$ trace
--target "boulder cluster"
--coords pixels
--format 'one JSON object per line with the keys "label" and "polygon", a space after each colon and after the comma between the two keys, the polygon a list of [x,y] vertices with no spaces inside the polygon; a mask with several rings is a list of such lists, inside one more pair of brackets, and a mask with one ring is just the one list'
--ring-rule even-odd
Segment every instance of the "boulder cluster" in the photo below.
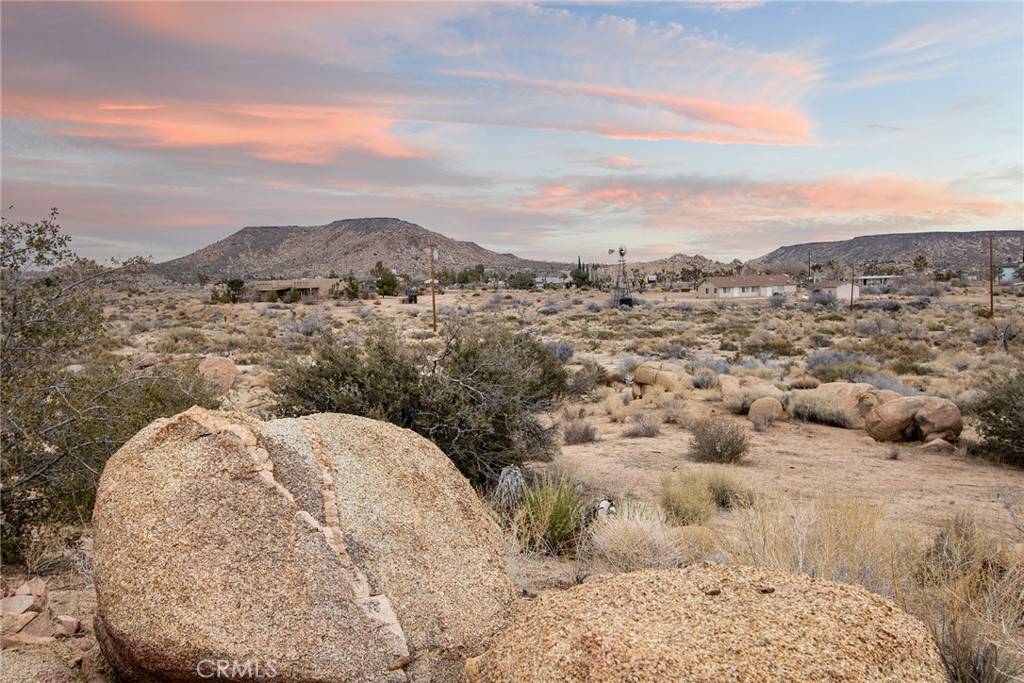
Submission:
{"label": "boulder cluster", "polygon": [[[228,662],[249,670],[273,671],[274,680],[301,683],[330,680],[366,682],[659,681],[753,680],[944,681],[937,649],[923,626],[889,601],[858,588],[762,568],[706,564],[604,577],[534,599],[518,598],[509,575],[500,531],[466,480],[431,442],[393,425],[353,416],[325,414],[263,422],[242,414],[195,409],[157,421],[130,440],[107,464],[100,482],[95,511],[96,636],[106,657],[124,681],[171,681],[204,678],[203,663]],[[30,611],[23,628],[39,619],[44,605],[33,583],[4,601],[5,619]]]}
{"label": "boulder cluster", "polygon": [[79,619],[69,615],[55,614],[50,605],[47,584],[42,578],[37,577],[26,581],[16,588],[12,594],[2,598],[2,633],[3,648],[25,645],[39,645],[53,642],[57,637],[73,636],[80,631],[81,624]]}

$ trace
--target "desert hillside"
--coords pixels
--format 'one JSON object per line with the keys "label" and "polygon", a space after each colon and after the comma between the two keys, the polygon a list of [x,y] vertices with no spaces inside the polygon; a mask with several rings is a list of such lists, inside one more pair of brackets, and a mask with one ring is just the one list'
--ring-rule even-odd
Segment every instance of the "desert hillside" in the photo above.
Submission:
{"label": "desert hillside", "polygon": [[389,267],[418,278],[429,276],[429,244],[437,244],[440,254],[440,268],[455,271],[480,265],[503,272],[527,270],[543,273],[561,272],[569,268],[567,264],[533,261],[491,251],[472,242],[455,240],[412,223],[394,218],[359,218],[335,221],[321,226],[250,226],[189,255],[160,264],[155,268],[158,273],[178,281],[193,280],[198,272],[214,278],[233,276],[252,278],[325,276],[331,272],[342,274],[351,271],[358,276],[366,276],[379,260]]}
{"label": "desert hillside", "polygon": [[[984,270],[988,255],[988,231],[972,231],[968,232],[925,232],[859,236],[848,240],[828,242],[815,242],[783,246],[750,262],[751,266],[759,268],[777,268],[806,263],[809,253],[813,263],[826,263],[831,260],[846,264],[864,264],[868,263],[889,264],[901,267],[909,266],[918,255],[923,255],[932,267],[978,272]],[[995,231],[994,245],[995,262],[1020,260],[1024,240],[1024,231]]]}

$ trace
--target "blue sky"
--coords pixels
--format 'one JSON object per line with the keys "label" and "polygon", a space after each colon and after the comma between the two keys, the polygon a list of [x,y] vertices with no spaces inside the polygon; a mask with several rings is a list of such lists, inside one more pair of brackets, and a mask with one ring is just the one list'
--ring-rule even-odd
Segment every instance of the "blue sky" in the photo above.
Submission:
{"label": "blue sky", "polygon": [[3,201],[11,218],[34,218],[56,205],[80,252],[97,257],[149,254],[160,260],[186,253],[250,224],[316,224],[356,216],[398,216],[455,237],[529,257],[564,260],[600,258],[621,242],[642,258],[697,252],[723,260],[758,256],[782,244],[886,232],[1022,227],[1024,209],[1022,3],[800,3],[706,2],[569,4],[3,3]]}

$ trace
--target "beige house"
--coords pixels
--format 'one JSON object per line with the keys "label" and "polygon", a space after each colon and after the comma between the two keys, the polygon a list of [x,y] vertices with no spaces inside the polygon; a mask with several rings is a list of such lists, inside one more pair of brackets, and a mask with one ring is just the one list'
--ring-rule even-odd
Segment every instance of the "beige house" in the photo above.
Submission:
{"label": "beige house", "polygon": [[337,287],[342,280],[335,278],[303,278],[301,279],[279,280],[267,280],[254,282],[252,287],[256,294],[257,300],[262,301],[272,300],[275,293],[278,299],[284,299],[293,290],[297,291],[304,298],[311,298],[316,299],[326,297],[330,295],[332,288]]}
{"label": "beige house", "polygon": [[724,277],[713,277],[701,283],[697,290],[697,298],[730,299],[742,299],[767,298],[776,295],[790,296],[796,293],[796,284],[792,282],[788,275],[752,275],[750,276]]}
{"label": "beige house", "polygon": [[855,301],[860,299],[860,286],[854,283],[834,281],[824,281],[815,284],[811,289],[811,292],[831,294],[837,301],[844,302],[849,302],[851,299]]}

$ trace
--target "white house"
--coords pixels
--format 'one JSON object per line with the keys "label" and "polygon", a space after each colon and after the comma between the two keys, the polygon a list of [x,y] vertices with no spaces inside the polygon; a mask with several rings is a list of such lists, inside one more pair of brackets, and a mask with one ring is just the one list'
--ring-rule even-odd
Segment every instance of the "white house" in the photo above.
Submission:
{"label": "white house", "polygon": [[792,282],[788,275],[752,275],[733,277],[714,277],[704,281],[699,286],[697,293],[699,298],[731,299],[754,298],[766,298],[776,295],[790,296],[796,293],[796,284]]}
{"label": "white house", "polygon": [[896,284],[901,277],[898,275],[887,274],[889,275],[857,275],[854,279],[855,283],[863,287],[883,287]]}
{"label": "white house", "polygon": [[838,301],[843,302],[849,302],[851,298],[855,301],[860,299],[860,286],[855,283],[848,282],[828,281],[823,281],[812,286],[811,292],[822,292],[830,294]]}
{"label": "white house", "polygon": [[1021,263],[996,265],[995,272],[995,276],[996,282],[1003,284],[1010,283],[1017,279],[1016,273],[1024,264]]}

